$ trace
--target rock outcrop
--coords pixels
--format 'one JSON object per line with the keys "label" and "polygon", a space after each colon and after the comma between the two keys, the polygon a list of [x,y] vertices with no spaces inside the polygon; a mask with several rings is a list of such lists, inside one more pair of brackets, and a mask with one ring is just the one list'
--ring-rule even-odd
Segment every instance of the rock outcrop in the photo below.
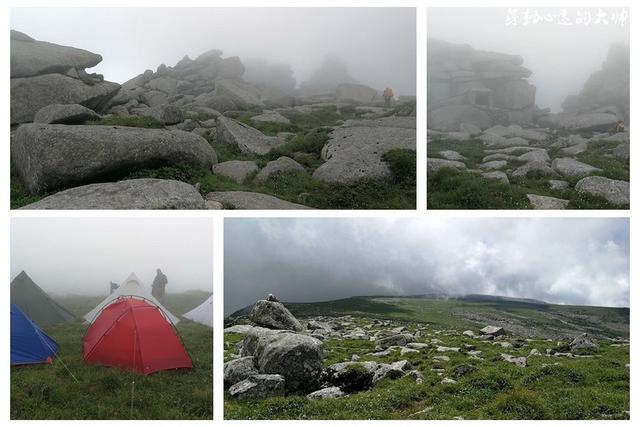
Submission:
{"label": "rock outcrop", "polygon": [[250,320],[260,326],[276,329],[286,330],[301,331],[304,329],[302,325],[281,302],[264,300],[258,300],[254,306],[249,316]]}
{"label": "rock outcrop", "polygon": [[105,81],[101,75],[86,73],[85,69],[95,66],[102,60],[101,56],[84,50],[35,40],[25,34],[11,30],[11,80],[10,85],[11,93],[10,112],[12,124],[32,122],[37,111],[51,104],[78,104],[101,113],[108,105],[111,98],[118,92],[120,85]]}
{"label": "rock outcrop", "polygon": [[514,123],[525,124],[533,122],[538,112],[535,102],[536,88],[527,81],[532,72],[523,66],[523,58],[519,56],[477,50],[466,44],[454,44],[435,39],[428,39],[428,129],[447,131],[459,131],[461,123],[469,123],[483,130],[497,123],[509,124]]}

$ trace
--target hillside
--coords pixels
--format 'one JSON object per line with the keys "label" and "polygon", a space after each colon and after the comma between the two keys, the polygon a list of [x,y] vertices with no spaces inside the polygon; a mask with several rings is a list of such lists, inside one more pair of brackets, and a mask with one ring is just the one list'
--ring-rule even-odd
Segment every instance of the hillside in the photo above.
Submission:
{"label": "hillside", "polygon": [[[472,295],[450,298],[440,295],[425,295],[404,297],[360,296],[331,301],[311,303],[285,303],[286,307],[297,317],[330,316],[352,315],[383,319],[391,319],[407,322],[421,322],[433,327],[458,329],[482,327],[489,323],[500,326],[515,334],[530,337],[553,338],[568,338],[584,331],[601,338],[629,338],[629,308],[616,308],[549,304],[541,301],[519,299],[480,295]],[[230,315],[228,319],[236,319],[248,315],[253,306],[248,306]]]}

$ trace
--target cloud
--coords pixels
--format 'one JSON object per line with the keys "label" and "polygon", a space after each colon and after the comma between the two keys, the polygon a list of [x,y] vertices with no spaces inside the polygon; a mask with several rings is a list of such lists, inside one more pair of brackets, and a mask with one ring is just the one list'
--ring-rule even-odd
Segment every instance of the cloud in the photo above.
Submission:
{"label": "cloud", "polygon": [[277,219],[226,219],[225,224],[225,313],[248,305],[271,291],[285,301],[320,301],[359,295],[410,295],[439,292],[455,295],[476,293],[540,299],[553,303],[613,306],[629,306],[629,231],[627,219],[547,219],[526,218],[474,219],[468,218],[446,219],[374,219],[370,218],[348,219],[281,218]]}
{"label": "cloud", "polygon": [[242,59],[261,58],[273,63],[287,63],[292,66],[298,83],[309,78],[314,69],[320,65],[326,55],[335,54],[345,62],[351,75],[363,83],[380,90],[391,84],[397,94],[415,95],[416,44],[415,9],[409,8],[141,8],[21,8],[11,8],[11,28],[24,32],[37,39],[86,49],[102,55],[104,61],[89,71],[105,74],[105,79],[122,83],[149,69],[155,70],[160,64],[174,65],[186,55],[194,58],[204,52],[215,48],[223,50],[225,56],[238,56]]}
{"label": "cloud", "polygon": [[[611,43],[624,42],[629,43],[629,21],[625,20],[625,25],[619,25],[610,20],[605,24],[594,24],[598,8],[537,8],[533,7],[505,8],[429,8],[427,15],[427,36],[455,43],[466,43],[477,49],[521,55],[524,60],[523,65],[533,72],[529,80],[536,86],[536,104],[542,108],[548,107],[559,112],[561,104],[568,95],[578,93],[590,75],[601,68]],[[557,18],[552,22],[542,22],[525,24],[524,16],[528,10],[531,15],[536,12],[540,15],[558,17],[564,9],[566,15],[573,20],[574,25],[559,25]],[[590,25],[575,24],[578,14],[592,14],[594,19]],[[507,15],[515,10],[519,18],[516,25],[506,25]],[[613,13],[619,15],[623,8],[600,8],[609,14]]]}
{"label": "cloud", "polygon": [[197,289],[211,292],[213,288],[213,227],[211,219],[177,218],[173,219],[147,218],[14,218],[11,222],[11,279],[23,270],[47,292],[55,294],[103,295],[108,293],[110,280],[120,284],[131,272],[135,272],[142,281],[150,285],[154,279],[156,268],[161,268],[168,277],[167,293],[176,293]]}

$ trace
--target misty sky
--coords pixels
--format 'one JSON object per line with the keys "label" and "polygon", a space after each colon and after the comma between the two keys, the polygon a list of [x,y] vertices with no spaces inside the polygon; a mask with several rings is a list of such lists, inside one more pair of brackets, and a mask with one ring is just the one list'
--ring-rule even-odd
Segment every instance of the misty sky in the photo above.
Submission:
{"label": "misty sky", "polygon": [[205,51],[216,48],[222,50],[225,56],[238,56],[242,58],[261,58],[273,63],[287,63],[292,66],[298,82],[306,80],[327,54],[335,54],[346,63],[351,75],[363,83],[380,90],[389,85],[399,94],[415,95],[415,60],[415,11],[411,8],[11,8],[11,28],[24,32],[39,40],[86,49],[102,55],[104,61],[89,71],[103,74],[107,80],[122,83],[150,68],[154,70],[162,63],[173,67],[185,54],[193,59]]}
{"label": "misty sky", "polygon": [[146,285],[151,286],[158,267],[168,278],[167,293],[177,293],[195,289],[213,292],[212,265],[213,228],[211,219],[180,218],[176,219],[124,218],[14,218],[11,222],[11,279],[24,270],[41,287],[50,294],[108,295],[110,280],[121,284],[133,271]]}
{"label": "misty sky", "polygon": [[[558,24],[557,20],[552,23],[541,22],[537,24],[524,25],[524,15],[527,8],[515,8],[519,17],[516,25],[506,25],[508,8],[429,8],[427,16],[427,36],[455,43],[466,43],[477,49],[522,55],[524,61],[523,65],[534,73],[528,80],[537,87],[536,100],[537,105],[542,108],[549,107],[554,111],[561,111],[560,105],[568,95],[578,93],[591,73],[601,68],[601,64],[606,58],[608,47],[612,42],[629,42],[629,20],[624,26],[616,25],[610,19],[607,25],[594,25],[598,8],[564,8],[574,25],[567,26]],[[557,15],[563,10],[559,8],[528,8],[532,15],[537,10],[540,16]],[[587,13],[591,13],[591,25],[575,24],[579,11],[586,20]],[[619,13],[622,8],[602,8],[605,13]]]}
{"label": "misty sky", "polygon": [[608,306],[629,306],[629,219],[471,218],[442,219],[438,218],[394,219],[344,218],[278,218],[274,219],[225,219],[225,315],[250,304],[272,292],[283,301],[302,302],[329,300],[358,295],[413,295],[441,291],[452,295],[484,294],[537,299],[555,303]]}

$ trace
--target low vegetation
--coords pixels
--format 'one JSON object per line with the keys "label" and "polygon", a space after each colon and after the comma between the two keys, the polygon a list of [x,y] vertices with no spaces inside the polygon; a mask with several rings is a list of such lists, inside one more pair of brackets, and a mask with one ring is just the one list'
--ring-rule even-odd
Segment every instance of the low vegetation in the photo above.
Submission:
{"label": "low vegetation", "polygon": [[[311,175],[323,162],[320,155],[322,149],[328,140],[331,128],[350,118],[359,118],[363,113],[347,109],[339,110],[334,107],[324,107],[305,113],[283,113],[291,121],[290,125],[251,122],[251,117],[259,113],[253,112],[244,113],[239,119],[269,135],[274,135],[280,132],[292,132],[286,142],[265,155],[242,154],[237,147],[219,143],[214,139],[209,141],[217,154],[219,162],[234,160],[252,160],[261,168],[270,161],[282,156],[291,157],[306,168],[304,172],[281,174],[271,177],[263,182],[254,181],[255,174],[250,175],[240,184],[228,178],[214,174],[206,170],[195,170],[191,167],[178,165],[157,167],[135,171],[125,175],[122,179],[147,178],[173,179],[198,185],[203,196],[212,191],[244,191],[264,193],[295,203],[322,209],[416,209],[416,161],[415,150],[393,150],[384,157],[392,172],[392,179],[362,179],[349,185],[327,183],[312,179]],[[45,196],[30,195],[17,175],[11,175],[11,208],[18,208],[39,200]],[[107,118],[91,122],[95,124],[144,127],[150,128],[163,127],[153,119],[132,116]]]}
{"label": "low vegetation", "polygon": [[[213,416],[213,379],[212,329],[184,319],[177,326],[178,333],[191,358],[194,368],[159,372],[146,376],[120,369],[83,364],[82,342],[87,326],[79,320],[72,324],[43,328],[60,345],[60,351],[52,365],[29,365],[12,367],[10,379],[10,419],[140,419],[211,420]],[[201,292],[167,295],[167,308],[175,314],[181,314],[200,304],[208,295]],[[103,298],[76,297],[56,299],[80,319]]]}
{"label": "low vegetation", "polygon": [[[569,177],[557,178],[569,182],[569,187],[564,190],[552,190],[548,183],[549,177],[532,175],[520,180],[511,179],[509,185],[496,180],[482,178],[479,173],[449,168],[444,168],[428,176],[427,187],[427,201],[429,209],[532,209],[526,194],[533,194],[553,197],[570,201],[566,209],[628,209],[628,205],[613,205],[602,197],[577,192],[573,188],[579,179]],[[602,141],[590,143],[587,151],[576,155],[577,160],[602,169],[602,171],[595,174],[613,179],[629,181],[629,162],[610,156],[610,151],[615,147],[616,143]],[[486,155],[485,148],[482,142],[477,140],[467,141],[453,141],[445,139],[435,139],[428,144],[428,158],[441,158],[440,151],[453,150],[466,157],[464,163],[468,169],[476,169]],[[524,162],[509,161],[505,169],[515,169]],[[551,158],[557,157],[559,153],[557,148],[548,149]],[[514,155],[524,154],[516,152]]]}
{"label": "low vegetation", "polygon": [[[375,343],[367,339],[347,339],[329,336],[324,340],[325,366],[351,360],[355,354],[359,361],[392,362],[405,359],[425,377],[421,385],[410,376],[379,381],[368,391],[354,392],[343,398],[310,401],[304,396],[291,396],[261,399],[235,399],[225,394],[224,419],[536,419],[629,419],[629,345],[623,341],[614,341],[603,338],[629,339],[629,309],[562,306],[514,301],[482,301],[446,300],[434,298],[378,298],[356,297],[324,303],[286,305],[300,319],[318,316],[325,318],[348,316],[349,328],[367,328],[377,319],[392,322],[387,328],[405,327],[408,333],[420,328],[422,334],[416,340],[430,345],[418,351],[402,354],[398,348],[387,355],[373,356]],[[512,323],[515,331],[506,341],[512,345],[507,350],[498,342],[478,340],[461,334],[466,328],[477,332],[485,317],[501,323]],[[572,335],[584,330],[601,337],[598,349],[573,352],[579,357],[555,357],[546,355],[548,349],[552,353],[562,350]],[[243,336],[227,333],[225,337],[225,361],[229,360]],[[527,357],[528,366],[522,368],[503,360],[502,353]],[[437,352],[437,346],[462,348],[460,352]],[[470,357],[469,349],[482,351],[477,357]],[[529,356],[531,349],[539,349],[541,356]],[[442,382],[447,377],[455,382]]]}

